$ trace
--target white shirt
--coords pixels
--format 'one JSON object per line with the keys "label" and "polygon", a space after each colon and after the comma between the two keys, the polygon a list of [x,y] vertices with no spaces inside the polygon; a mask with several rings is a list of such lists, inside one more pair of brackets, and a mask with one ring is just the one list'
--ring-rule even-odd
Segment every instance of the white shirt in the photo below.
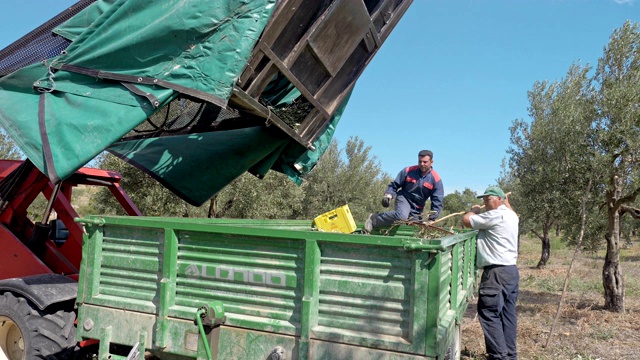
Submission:
{"label": "white shirt", "polygon": [[517,261],[518,249],[518,229],[519,219],[515,212],[504,205],[500,205],[497,209],[491,210],[477,215],[473,215],[469,218],[471,225],[474,230],[479,230],[477,241],[477,258],[476,263],[478,268],[483,268],[490,265],[515,265]]}

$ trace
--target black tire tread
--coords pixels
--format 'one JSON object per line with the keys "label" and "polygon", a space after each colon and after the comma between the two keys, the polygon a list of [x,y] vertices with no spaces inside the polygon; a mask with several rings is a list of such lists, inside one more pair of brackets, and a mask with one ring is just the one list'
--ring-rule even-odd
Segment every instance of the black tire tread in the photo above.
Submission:
{"label": "black tire tread", "polygon": [[28,329],[21,329],[25,338],[25,343],[29,345],[26,354],[27,359],[37,359],[58,360],[65,359],[68,354],[72,351],[76,343],[75,337],[76,333],[74,323],[76,317],[74,312],[63,309],[55,309],[49,312],[45,311],[41,311],[24,298],[15,295],[11,293],[5,293],[0,295],[0,314],[6,314],[5,308],[11,309],[15,312],[22,316],[23,320],[27,325]]}

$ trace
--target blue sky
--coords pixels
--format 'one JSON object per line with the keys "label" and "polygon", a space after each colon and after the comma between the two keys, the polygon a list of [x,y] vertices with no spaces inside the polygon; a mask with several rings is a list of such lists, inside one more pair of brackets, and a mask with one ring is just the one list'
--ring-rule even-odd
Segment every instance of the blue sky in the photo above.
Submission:
{"label": "blue sky", "polygon": [[434,151],[434,167],[442,177],[446,193],[467,188],[481,192],[499,177],[502,160],[509,145],[509,127],[514,119],[528,119],[528,105],[527,92],[537,80],[556,80],[564,77],[573,62],[596,64],[613,30],[623,25],[625,20],[640,21],[640,3],[605,0],[533,0],[447,1],[415,0],[396,28],[361,77],[336,133],[336,138],[343,143],[352,135],[358,135],[379,159],[384,170],[394,176],[404,166],[416,164],[418,150],[425,148]]}
{"label": "blue sky", "polygon": [[[502,161],[509,146],[509,127],[514,119],[528,119],[527,92],[537,80],[557,80],[564,77],[572,62],[595,65],[612,32],[627,20],[640,22],[640,0],[474,0],[415,0],[408,11],[360,78],[336,133],[336,138],[343,147],[350,136],[359,136],[372,150],[384,171],[394,177],[402,167],[416,164],[418,151],[425,148],[434,151],[434,167],[442,177],[446,193],[467,188],[480,192],[498,178]],[[75,2],[67,0],[1,0],[0,24],[0,49],[6,46]]]}

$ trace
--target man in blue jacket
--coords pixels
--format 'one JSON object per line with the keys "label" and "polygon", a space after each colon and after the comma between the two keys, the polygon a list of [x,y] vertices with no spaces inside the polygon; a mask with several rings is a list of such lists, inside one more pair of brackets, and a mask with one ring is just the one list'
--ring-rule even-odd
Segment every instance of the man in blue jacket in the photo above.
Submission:
{"label": "man in blue jacket", "polygon": [[370,232],[373,227],[388,226],[399,220],[423,221],[422,215],[427,198],[432,200],[428,220],[433,221],[438,217],[441,211],[444,192],[442,181],[437,172],[432,168],[433,160],[433,153],[429,150],[421,150],[418,155],[418,165],[408,167],[400,171],[395,180],[390,183],[383,197],[382,204],[385,208],[389,206],[391,199],[395,198],[395,211],[371,214],[365,223],[365,231]]}

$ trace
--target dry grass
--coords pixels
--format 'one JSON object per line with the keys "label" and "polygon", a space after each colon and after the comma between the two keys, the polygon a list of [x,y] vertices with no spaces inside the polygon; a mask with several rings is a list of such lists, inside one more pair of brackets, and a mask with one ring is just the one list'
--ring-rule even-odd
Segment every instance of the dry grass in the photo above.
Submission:
{"label": "dry grass", "polygon": [[[602,286],[602,271],[604,250],[596,254],[580,253],[573,268],[569,289],[549,347],[545,347],[557,310],[562,290],[574,249],[565,248],[558,240],[552,242],[551,258],[546,268],[539,270],[534,269],[540,257],[540,243],[537,239],[523,238],[519,260],[520,280],[520,292],[517,309],[518,313],[518,343],[519,359],[525,360],[560,359],[575,360],[580,359],[623,360],[640,359],[640,244],[636,243],[628,248],[621,251],[622,269],[624,275],[626,292],[625,301],[626,313],[614,313],[601,309],[604,302]],[[483,333],[476,316],[476,299],[474,299],[467,310],[462,326],[463,359],[485,359]]]}

